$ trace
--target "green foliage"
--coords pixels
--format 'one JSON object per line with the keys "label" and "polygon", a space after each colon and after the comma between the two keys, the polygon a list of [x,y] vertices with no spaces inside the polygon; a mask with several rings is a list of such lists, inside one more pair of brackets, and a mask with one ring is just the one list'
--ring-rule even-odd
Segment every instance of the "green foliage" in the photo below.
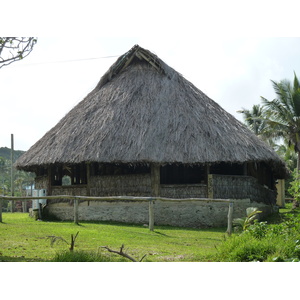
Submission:
{"label": "green foliage", "polygon": [[288,191],[292,196],[299,204],[300,200],[300,175],[297,169],[295,169],[292,174],[293,179],[294,180],[290,182],[290,186],[288,190]]}
{"label": "green foliage", "polygon": [[126,261],[125,259],[121,259],[117,260],[116,259],[112,259],[108,256],[106,256],[100,253],[89,251],[77,250],[79,251],[71,251],[73,252],[67,251],[63,251],[56,253],[54,257],[51,261],[56,262],[102,262],[121,261]]}
{"label": "green foliage", "polygon": [[287,141],[288,145],[292,145],[296,153],[300,153],[300,138],[299,134],[300,130],[300,125],[299,121],[300,115],[300,84],[298,78],[294,72],[294,79],[293,84],[288,80],[284,79],[279,82],[272,81],[273,87],[276,94],[276,98],[270,101],[263,97],[261,97],[263,104],[264,111],[266,118],[267,126],[267,130],[265,130],[271,137],[275,138],[282,138]]}
{"label": "green foliage", "polygon": [[290,262],[295,262],[300,260],[300,219],[297,211],[296,213],[285,215],[283,222],[276,224],[267,224],[267,222],[258,222],[257,220],[244,231],[240,234],[235,234],[228,238],[223,244],[218,247],[218,253],[216,257],[216,261],[227,261],[244,262],[255,261],[278,262],[283,261]]}
{"label": "green foliage", "polygon": [[263,211],[258,211],[258,208],[252,207],[250,207],[246,209],[246,215],[248,216],[241,218],[237,218],[233,220],[233,224],[241,227],[243,231],[247,229],[253,222],[258,214],[262,212]]}
{"label": "green foliage", "polygon": [[[10,149],[5,147],[1,147],[0,150],[0,195],[11,195],[11,168]],[[34,182],[34,173],[25,172],[14,169],[14,196],[24,196],[24,190],[26,186],[31,186]],[[9,201],[4,199],[2,208],[4,212],[9,210]],[[24,151],[14,151],[14,158],[16,159],[24,153]]]}

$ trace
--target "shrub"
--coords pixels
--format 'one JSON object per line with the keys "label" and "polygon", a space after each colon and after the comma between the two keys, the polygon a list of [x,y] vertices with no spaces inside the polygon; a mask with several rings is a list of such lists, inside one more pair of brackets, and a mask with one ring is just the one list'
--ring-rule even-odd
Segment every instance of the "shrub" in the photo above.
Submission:
{"label": "shrub", "polygon": [[[109,256],[106,256],[100,253],[95,252],[91,252],[79,250],[75,251],[64,251],[56,253],[56,254],[52,261],[55,262],[107,262],[114,261],[116,260],[112,260]],[[125,260],[126,259],[122,260],[125,261]]]}
{"label": "shrub", "polygon": [[276,245],[272,244],[265,240],[263,241],[256,238],[252,236],[249,233],[245,232],[240,235],[234,235],[230,237],[218,248],[217,261],[238,262],[263,261],[265,261],[270,254],[276,252]]}
{"label": "shrub", "polygon": [[218,253],[216,259],[218,261],[233,261],[237,262],[258,261],[271,261],[275,262],[284,261],[300,261],[300,227],[298,214],[288,214],[285,221],[279,224],[274,224],[268,225],[267,222],[260,222],[256,221],[240,234],[236,234],[228,238],[218,249]]}

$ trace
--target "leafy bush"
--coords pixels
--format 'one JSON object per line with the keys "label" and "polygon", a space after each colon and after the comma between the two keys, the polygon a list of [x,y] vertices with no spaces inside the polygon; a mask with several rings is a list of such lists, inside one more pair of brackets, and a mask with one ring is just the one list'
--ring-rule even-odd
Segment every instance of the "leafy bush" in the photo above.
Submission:
{"label": "leafy bush", "polygon": [[261,213],[263,211],[259,211],[258,208],[254,207],[248,207],[246,210],[246,212],[247,216],[242,218],[237,218],[233,220],[233,224],[241,227],[243,229],[241,230],[246,230],[254,221],[257,216],[257,214]]}
{"label": "leafy bush", "polygon": [[295,262],[300,260],[300,230],[299,217],[295,214],[288,214],[285,221],[279,224],[272,224],[268,225],[267,222],[258,222],[256,219],[253,224],[248,226],[241,234],[235,234],[228,238],[218,249],[218,253],[216,257],[216,261],[233,261],[238,262],[261,261],[277,262],[282,261],[291,261]]}

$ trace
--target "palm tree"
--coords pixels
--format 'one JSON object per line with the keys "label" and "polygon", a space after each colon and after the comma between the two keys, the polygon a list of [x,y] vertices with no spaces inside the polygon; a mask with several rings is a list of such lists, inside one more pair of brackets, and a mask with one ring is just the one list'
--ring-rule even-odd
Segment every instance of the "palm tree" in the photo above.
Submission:
{"label": "palm tree", "polygon": [[260,138],[268,144],[273,148],[277,146],[274,141],[274,139],[270,136],[266,130],[267,128],[267,123],[264,110],[263,111],[263,107],[258,104],[259,105],[253,105],[252,109],[250,110],[242,108],[243,109],[236,112],[244,114],[243,115],[244,121],[246,126],[251,130]]}
{"label": "palm tree", "polygon": [[266,127],[265,132],[274,138],[282,138],[288,141],[288,145],[293,147],[294,150],[297,155],[297,168],[299,171],[300,165],[300,84],[295,72],[293,86],[290,81],[285,79],[278,82],[272,81],[273,87],[277,96],[276,98],[270,101],[263,97],[261,97],[266,118],[267,129]]}
{"label": "palm tree", "polygon": [[265,126],[265,122],[263,118],[262,119],[263,113],[263,111],[261,106],[259,105],[253,105],[252,110],[248,110],[243,108],[243,110],[237,112],[244,114],[243,115],[243,117],[246,124],[255,134],[259,136],[262,132]]}

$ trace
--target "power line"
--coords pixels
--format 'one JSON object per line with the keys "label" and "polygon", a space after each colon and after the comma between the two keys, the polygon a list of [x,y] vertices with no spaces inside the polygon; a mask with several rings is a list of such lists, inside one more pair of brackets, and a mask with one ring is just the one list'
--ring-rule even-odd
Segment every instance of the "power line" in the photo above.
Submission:
{"label": "power line", "polygon": [[[85,61],[92,60],[105,59],[118,57],[121,55],[117,55],[113,56],[107,56],[92,58],[77,59],[67,60],[56,61],[48,62],[41,62],[31,63],[20,65],[17,66],[26,66],[34,65],[47,64],[64,63],[72,62]],[[16,66],[18,65],[14,65]]]}

